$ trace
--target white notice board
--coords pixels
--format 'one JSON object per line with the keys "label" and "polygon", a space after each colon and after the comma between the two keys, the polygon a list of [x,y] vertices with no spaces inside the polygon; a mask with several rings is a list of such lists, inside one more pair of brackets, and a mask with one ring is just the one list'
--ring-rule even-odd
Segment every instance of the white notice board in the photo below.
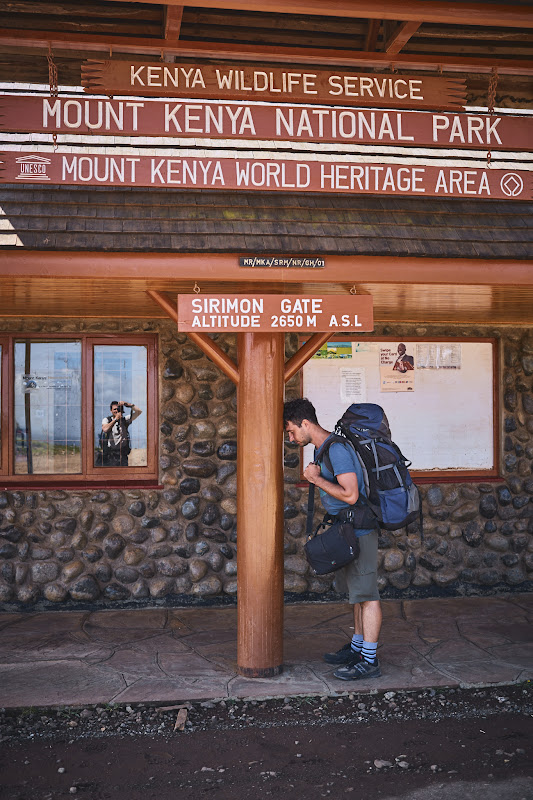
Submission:
{"label": "white notice board", "polygon": [[[409,363],[392,371],[391,361],[385,371],[383,354],[392,349],[396,362],[400,341],[367,341],[351,342],[351,354],[345,345],[341,356],[332,348],[333,357],[311,358],[303,368],[303,395],[311,400],[317,411],[319,423],[330,431],[350,402],[372,402],[382,406],[388,418],[393,439],[412,464],[411,470],[488,470],[494,468],[493,342],[411,342],[404,340],[406,351],[401,361]],[[305,464],[312,459],[312,448],[306,447],[304,454]]]}

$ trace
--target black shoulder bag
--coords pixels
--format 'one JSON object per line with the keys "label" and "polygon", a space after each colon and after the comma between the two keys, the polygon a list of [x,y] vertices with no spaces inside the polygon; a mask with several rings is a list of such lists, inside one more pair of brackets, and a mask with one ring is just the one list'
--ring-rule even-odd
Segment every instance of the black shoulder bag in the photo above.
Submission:
{"label": "black shoulder bag", "polygon": [[[310,484],[309,488],[307,522],[306,532],[307,540],[304,546],[304,552],[307,560],[314,571],[318,575],[324,574],[335,571],[358,558],[360,549],[358,538],[355,533],[353,525],[349,520],[351,508],[335,516],[326,514],[321,522],[313,533],[313,522],[315,491],[315,484]],[[321,528],[325,530],[320,533]]]}

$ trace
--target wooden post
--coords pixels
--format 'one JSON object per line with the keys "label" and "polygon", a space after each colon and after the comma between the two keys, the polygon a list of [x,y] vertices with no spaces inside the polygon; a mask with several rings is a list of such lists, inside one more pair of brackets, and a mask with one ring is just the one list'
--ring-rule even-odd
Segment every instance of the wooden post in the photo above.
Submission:
{"label": "wooden post", "polygon": [[284,333],[242,333],[238,335],[239,359],[237,497],[238,627],[238,670],[241,675],[252,677],[268,677],[281,673],[283,657],[283,442]]}

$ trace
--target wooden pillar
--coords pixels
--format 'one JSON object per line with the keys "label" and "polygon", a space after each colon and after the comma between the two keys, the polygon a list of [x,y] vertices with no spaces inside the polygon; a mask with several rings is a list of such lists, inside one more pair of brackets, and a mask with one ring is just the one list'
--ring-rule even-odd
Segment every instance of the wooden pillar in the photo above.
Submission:
{"label": "wooden pillar", "polygon": [[283,440],[284,333],[238,333],[239,361],[238,412],[237,515],[238,613],[238,670],[241,675],[252,677],[268,677],[281,673],[283,658]]}

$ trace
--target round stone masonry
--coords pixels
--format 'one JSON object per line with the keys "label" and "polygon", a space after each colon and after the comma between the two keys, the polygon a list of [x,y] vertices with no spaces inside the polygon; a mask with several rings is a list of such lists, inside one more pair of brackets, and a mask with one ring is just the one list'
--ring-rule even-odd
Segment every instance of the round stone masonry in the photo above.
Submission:
{"label": "round stone masonry", "polygon": [[[170,322],[159,320],[150,325],[160,335],[159,382],[160,418],[159,464],[161,489],[25,490],[0,490],[0,601],[8,608],[43,602],[66,608],[75,603],[106,604],[147,601],[180,595],[201,599],[236,595],[237,504],[236,499],[237,439],[236,386]],[[489,481],[422,484],[424,537],[415,523],[406,530],[380,533],[379,586],[394,597],[420,592],[498,591],[503,586],[522,591],[532,586],[533,563],[533,332],[509,329],[504,331],[440,325],[425,328],[424,335],[460,341],[461,336],[496,337],[502,341],[502,479]],[[307,487],[301,485],[299,448],[284,443],[285,486],[284,513],[285,590],[308,598],[334,590],[334,575],[314,576],[304,557]],[[374,336],[416,337],[417,327],[406,325],[397,330],[377,326]],[[15,320],[18,329],[50,331],[51,320]],[[217,337],[217,344],[235,359],[236,337],[226,333]],[[113,330],[142,333],[146,321],[118,321]],[[298,375],[287,384],[287,400],[300,394]],[[298,348],[295,335],[286,336],[288,357]],[[81,330],[82,321],[75,320],[70,328]],[[316,525],[323,514],[317,501]],[[97,330],[111,330],[103,320]]]}

